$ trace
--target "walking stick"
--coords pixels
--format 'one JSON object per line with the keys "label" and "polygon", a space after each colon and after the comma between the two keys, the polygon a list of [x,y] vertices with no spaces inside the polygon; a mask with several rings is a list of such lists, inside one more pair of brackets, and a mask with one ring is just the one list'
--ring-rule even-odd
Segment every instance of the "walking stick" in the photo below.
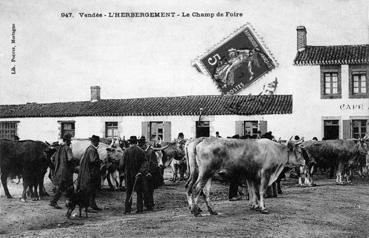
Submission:
{"label": "walking stick", "polygon": [[133,187],[132,192],[128,201],[129,202],[131,202],[132,198],[136,185],[138,177],[135,177],[135,179]]}

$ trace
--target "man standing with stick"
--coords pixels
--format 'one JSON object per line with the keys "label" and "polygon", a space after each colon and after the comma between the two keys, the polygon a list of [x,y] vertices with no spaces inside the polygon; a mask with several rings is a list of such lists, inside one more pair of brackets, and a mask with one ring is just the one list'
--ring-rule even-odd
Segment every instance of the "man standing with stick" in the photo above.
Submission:
{"label": "man standing with stick", "polygon": [[154,207],[154,199],[153,192],[154,194],[154,189],[159,187],[160,180],[161,174],[160,175],[160,170],[155,152],[147,142],[144,136],[142,136],[139,141],[139,145],[141,149],[143,149],[145,153],[145,162],[143,166],[142,172],[143,176],[144,201],[144,207],[145,205],[147,211],[152,211]]}
{"label": "man standing with stick", "polygon": [[131,136],[129,140],[130,147],[125,150],[123,156],[123,162],[120,169],[124,171],[126,187],[125,211],[124,214],[130,214],[131,212],[132,199],[133,191],[136,191],[137,197],[137,213],[143,212],[143,197],[142,174],[140,170],[145,162],[145,153],[142,149],[138,147],[137,142],[137,136]]}
{"label": "man standing with stick", "polygon": [[57,203],[62,194],[62,192],[66,192],[73,191],[74,187],[73,186],[73,165],[72,161],[73,157],[72,151],[70,146],[72,137],[70,134],[65,134],[63,137],[63,144],[59,147],[54,156],[54,164],[55,168],[52,174],[53,180],[54,185],[56,186],[56,190],[55,194],[53,198],[50,202],[50,206],[51,206],[57,209],[62,209]]}
{"label": "man standing with stick", "polygon": [[95,201],[96,197],[97,190],[100,184],[100,163],[101,163],[97,149],[99,144],[100,139],[99,136],[94,135],[90,138],[91,144],[86,150],[81,160],[79,173],[77,181],[77,191],[82,191],[89,197],[90,201],[90,207],[95,210],[103,210],[97,206]]}

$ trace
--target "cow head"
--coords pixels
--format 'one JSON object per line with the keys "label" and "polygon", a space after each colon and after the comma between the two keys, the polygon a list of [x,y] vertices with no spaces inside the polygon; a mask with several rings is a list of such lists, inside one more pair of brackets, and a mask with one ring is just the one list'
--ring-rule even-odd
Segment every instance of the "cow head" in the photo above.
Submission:
{"label": "cow head", "polygon": [[163,152],[161,150],[158,150],[154,151],[156,155],[158,166],[162,168],[163,166],[164,168],[163,159]]}
{"label": "cow head", "polygon": [[121,159],[122,159],[123,155],[123,151],[119,146],[115,148],[114,147],[110,147],[106,148],[107,154],[107,160],[111,162],[118,162],[118,164]]}
{"label": "cow head", "polygon": [[289,139],[291,140],[287,141],[288,159],[287,164],[298,165],[305,165],[305,160],[303,156],[303,152],[301,147],[299,146],[304,142],[304,138],[301,139],[296,141]]}
{"label": "cow head", "polygon": [[349,159],[348,162],[349,169],[350,168],[354,168],[356,167],[360,169],[362,168],[369,167],[369,144],[369,140],[366,139],[366,137],[362,138],[364,139],[360,139],[356,141],[356,144],[357,156]]}
{"label": "cow head", "polygon": [[48,167],[53,168],[53,156],[60,146],[59,142],[54,142],[51,144],[45,141],[44,154],[45,152],[45,158],[47,162]]}
{"label": "cow head", "polygon": [[181,159],[183,158],[185,154],[184,151],[184,147],[180,145],[181,144],[176,142],[172,142],[161,148],[153,148],[153,150],[158,151],[163,151],[170,157],[172,157],[176,159]]}

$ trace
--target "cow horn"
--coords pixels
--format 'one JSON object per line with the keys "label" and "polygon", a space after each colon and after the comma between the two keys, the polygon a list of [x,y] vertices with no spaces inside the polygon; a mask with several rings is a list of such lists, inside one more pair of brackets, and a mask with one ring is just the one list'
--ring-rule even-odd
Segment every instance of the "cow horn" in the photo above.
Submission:
{"label": "cow horn", "polygon": [[291,141],[293,137],[292,135],[288,141]]}
{"label": "cow horn", "polygon": [[160,151],[165,149],[170,146],[169,145],[169,144],[165,146],[160,148],[151,148],[155,151]]}
{"label": "cow horn", "polygon": [[296,141],[295,144],[295,145],[299,145],[303,143],[303,140],[298,140],[300,141]]}

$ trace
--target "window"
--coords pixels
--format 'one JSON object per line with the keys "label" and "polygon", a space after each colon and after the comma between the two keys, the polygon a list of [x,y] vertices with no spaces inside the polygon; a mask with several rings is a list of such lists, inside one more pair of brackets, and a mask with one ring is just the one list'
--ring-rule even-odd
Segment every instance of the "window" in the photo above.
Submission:
{"label": "window", "polygon": [[0,139],[7,139],[14,140],[17,135],[17,123],[19,122],[0,122]]}
{"label": "window", "polygon": [[159,140],[159,138],[164,141],[167,142],[171,141],[171,122],[169,121],[149,121],[147,122],[142,122],[142,136],[145,136],[147,140],[152,140],[150,141]]}
{"label": "window", "polygon": [[368,78],[369,66],[363,65],[350,65],[349,68],[350,73],[350,77],[349,94],[350,98],[365,98],[369,97],[368,88]]}
{"label": "window", "polygon": [[366,94],[366,74],[364,73],[356,73],[352,75],[353,79],[353,94]]}
{"label": "window", "polygon": [[367,120],[352,120],[352,132],[353,138],[359,139],[364,137],[367,131]]}
{"label": "window", "polygon": [[329,65],[327,66],[321,66],[321,97],[322,99],[341,98],[341,67],[339,66]]}
{"label": "window", "polygon": [[257,138],[258,131],[259,131],[261,136],[267,132],[267,121],[260,120],[260,121],[252,120],[254,121],[236,121],[235,124],[236,128],[235,129],[235,134],[240,136],[241,137],[243,136],[249,138]]}
{"label": "window", "polygon": [[325,95],[330,95],[337,94],[338,92],[338,73],[324,73],[324,91]]}
{"label": "window", "polygon": [[118,137],[118,122],[106,122],[105,125],[105,137],[108,138]]}
{"label": "window", "polygon": [[62,139],[65,134],[69,134],[73,136],[71,137],[75,137],[75,122],[61,122],[61,137]]}

